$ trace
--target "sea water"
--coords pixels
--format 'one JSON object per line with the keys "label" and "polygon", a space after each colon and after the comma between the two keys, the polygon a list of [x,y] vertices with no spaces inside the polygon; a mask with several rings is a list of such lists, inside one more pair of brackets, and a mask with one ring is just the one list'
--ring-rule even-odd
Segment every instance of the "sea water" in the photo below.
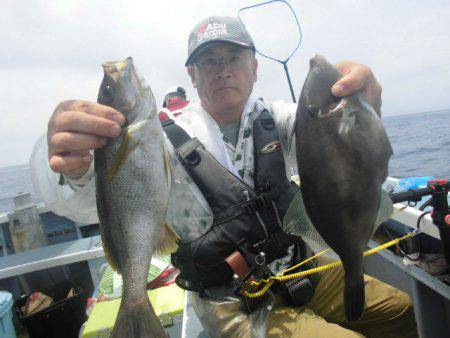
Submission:
{"label": "sea water", "polygon": [[[396,177],[427,176],[432,176],[436,178],[450,179],[450,111],[445,111],[421,113],[386,117],[381,119],[389,136],[394,152],[393,156],[390,161],[389,175]],[[0,168],[0,213],[12,210],[14,206],[11,198],[21,192],[30,192],[34,202],[39,202],[39,198],[35,194],[33,189],[28,164]]]}

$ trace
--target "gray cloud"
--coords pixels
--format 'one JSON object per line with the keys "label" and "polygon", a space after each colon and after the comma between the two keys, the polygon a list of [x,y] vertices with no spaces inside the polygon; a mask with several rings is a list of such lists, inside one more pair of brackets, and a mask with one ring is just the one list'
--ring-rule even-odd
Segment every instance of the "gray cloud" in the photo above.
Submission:
{"label": "gray cloud", "polygon": [[[241,6],[252,4],[256,1],[115,1],[10,1],[2,1],[0,13],[0,40],[2,44],[0,60],[0,132],[4,136],[0,144],[0,166],[27,163],[34,142],[46,129],[48,119],[57,103],[65,99],[78,98],[95,100],[102,75],[100,64],[106,60],[121,59],[131,55],[142,73],[151,85],[159,103],[166,88],[174,84],[185,85],[189,98],[197,97],[184,68],[189,31],[198,21],[209,15],[235,15]],[[383,86],[383,114],[388,115],[416,112],[450,107],[450,21],[450,4],[446,1],[356,1],[310,1],[290,1],[301,21],[303,33],[303,44],[288,64],[297,94],[308,70],[308,59],[318,52],[334,62],[350,59],[369,65]],[[262,49],[285,55],[296,35],[291,28],[282,28],[289,24],[289,20],[264,9],[245,22]],[[255,90],[267,100],[282,99],[291,100],[281,65],[259,57],[259,76]]]}

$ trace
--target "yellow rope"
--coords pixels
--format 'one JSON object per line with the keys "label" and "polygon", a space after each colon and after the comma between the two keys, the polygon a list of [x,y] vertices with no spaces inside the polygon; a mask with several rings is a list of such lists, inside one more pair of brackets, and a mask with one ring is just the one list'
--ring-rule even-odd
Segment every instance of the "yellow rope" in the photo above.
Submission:
{"label": "yellow rope", "polygon": [[288,272],[293,270],[307,263],[317,257],[318,257],[328,251],[332,249],[328,248],[311,257],[289,268],[284,271],[283,271],[281,275],[283,275]]}
{"label": "yellow rope", "polygon": [[[256,287],[263,283],[266,283],[261,290],[254,292],[243,291],[242,294],[247,297],[252,298],[257,298],[263,296],[269,289],[275,281],[285,281],[310,275],[316,273],[322,272],[330,269],[338,267],[342,265],[342,261],[339,260],[326,265],[304,271],[299,272],[287,275],[284,274],[293,270],[317,257],[321,255],[330,249],[329,248],[301,262],[294,266],[287,269],[280,274],[276,276],[271,276],[267,279],[262,279],[258,281],[253,281],[249,284]],[[406,239],[413,236],[417,233],[417,229],[400,238],[395,239],[382,245],[380,245],[372,249],[365,251],[363,254],[364,257],[371,255],[381,250],[385,249],[389,247],[398,244],[402,240]]]}

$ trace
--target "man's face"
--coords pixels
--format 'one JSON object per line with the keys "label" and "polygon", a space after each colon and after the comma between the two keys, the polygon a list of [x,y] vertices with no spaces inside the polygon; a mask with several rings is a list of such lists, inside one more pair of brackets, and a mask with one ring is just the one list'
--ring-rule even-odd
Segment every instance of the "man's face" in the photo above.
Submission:
{"label": "man's face", "polygon": [[243,109],[253,89],[253,85],[257,78],[257,62],[251,50],[237,46],[226,44],[212,46],[200,54],[195,60],[193,65],[187,68],[193,84],[196,87],[205,109],[210,112],[225,112],[235,110]]}

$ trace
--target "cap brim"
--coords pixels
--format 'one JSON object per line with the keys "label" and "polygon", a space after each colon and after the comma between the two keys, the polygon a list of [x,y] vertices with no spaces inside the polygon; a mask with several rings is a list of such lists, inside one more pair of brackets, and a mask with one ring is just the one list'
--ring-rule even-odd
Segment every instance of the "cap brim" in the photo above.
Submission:
{"label": "cap brim", "polygon": [[189,56],[185,64],[186,67],[193,63],[193,62],[197,56],[201,54],[206,49],[214,45],[218,45],[226,43],[250,49],[255,49],[255,46],[252,44],[240,42],[234,40],[228,39],[216,39],[218,40],[209,41],[202,44],[195,49],[194,50]]}

